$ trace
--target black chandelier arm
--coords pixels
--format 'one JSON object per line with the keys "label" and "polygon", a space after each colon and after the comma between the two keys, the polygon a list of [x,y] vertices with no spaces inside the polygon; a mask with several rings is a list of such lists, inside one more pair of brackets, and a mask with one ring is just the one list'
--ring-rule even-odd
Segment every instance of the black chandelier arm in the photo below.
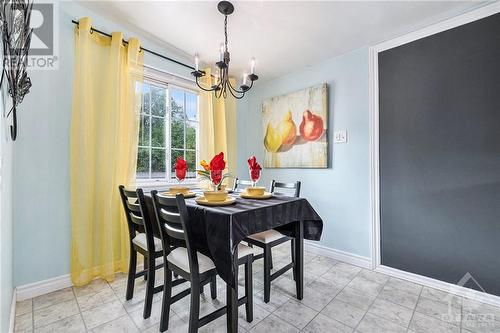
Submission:
{"label": "black chandelier arm", "polygon": [[228,79],[230,89],[231,89],[237,93],[244,94],[251,89],[253,85],[253,81],[251,81],[251,83],[249,87],[247,88],[249,89],[241,90],[241,91],[233,87],[230,81]]}
{"label": "black chandelier arm", "polygon": [[212,88],[214,87],[208,89],[201,86],[199,82],[198,81],[198,77],[196,77],[196,83],[198,87],[204,91],[209,92],[215,91],[219,89],[216,89],[219,88],[220,84],[220,82],[216,87],[217,88]]}
{"label": "black chandelier arm", "polygon": [[232,87],[231,83],[229,81],[228,85],[229,91],[234,98],[238,99],[242,99],[245,95],[246,91],[240,91]]}
{"label": "black chandelier arm", "polygon": [[224,94],[225,90],[225,81],[224,83],[221,79],[221,82],[219,84],[220,88],[217,90],[215,90],[215,96],[217,99],[221,97]]}

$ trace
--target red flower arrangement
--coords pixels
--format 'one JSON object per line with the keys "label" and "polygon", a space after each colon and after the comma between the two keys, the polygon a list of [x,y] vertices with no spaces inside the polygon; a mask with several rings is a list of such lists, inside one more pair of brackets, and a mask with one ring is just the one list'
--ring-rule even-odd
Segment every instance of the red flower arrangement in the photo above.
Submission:
{"label": "red flower arrangement", "polygon": [[230,176],[228,173],[222,174],[226,167],[226,162],[224,159],[224,153],[220,152],[219,154],[215,155],[212,159],[208,165],[204,159],[200,163],[204,170],[198,170],[198,174],[206,179],[210,180],[214,185],[216,190],[219,190],[224,179]]}
{"label": "red flower arrangement", "polygon": [[185,179],[187,170],[187,163],[182,157],[178,157],[174,166],[176,177],[179,181],[179,182]]}
{"label": "red flower arrangement", "polygon": [[259,179],[260,179],[262,167],[260,165],[257,161],[255,156],[253,156],[248,159],[249,171],[250,177],[253,183],[253,186],[255,186]]}

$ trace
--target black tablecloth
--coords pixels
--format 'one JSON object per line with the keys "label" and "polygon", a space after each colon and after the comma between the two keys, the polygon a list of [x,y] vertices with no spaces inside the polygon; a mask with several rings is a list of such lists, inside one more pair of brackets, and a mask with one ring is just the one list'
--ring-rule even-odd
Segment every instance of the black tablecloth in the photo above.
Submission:
{"label": "black tablecloth", "polygon": [[285,234],[293,237],[294,222],[303,221],[304,229],[304,238],[311,240],[320,240],[323,226],[322,220],[306,199],[283,196],[275,196],[266,200],[260,200],[244,199],[236,195],[236,203],[232,205],[211,207],[198,205],[194,199],[185,199],[190,216],[190,227],[195,236],[192,242],[198,251],[210,257],[214,262],[218,273],[224,281],[228,282],[232,285],[232,255],[238,243],[249,235],[271,229],[276,229]]}

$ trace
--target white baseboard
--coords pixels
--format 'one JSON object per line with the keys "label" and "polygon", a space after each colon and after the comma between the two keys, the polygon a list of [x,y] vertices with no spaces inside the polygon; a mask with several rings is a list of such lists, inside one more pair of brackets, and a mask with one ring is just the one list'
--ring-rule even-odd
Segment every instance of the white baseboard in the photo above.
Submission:
{"label": "white baseboard", "polygon": [[375,269],[375,271],[412,282],[417,283],[432,288],[440,290],[463,297],[468,298],[483,303],[495,306],[500,307],[500,297],[483,292],[446,282],[416,274],[385,266],[381,265]]}
{"label": "white baseboard", "polygon": [[17,301],[20,301],[39,296],[45,294],[72,286],[71,278],[69,274],[33,283],[20,286],[16,288]]}
{"label": "white baseboard", "polygon": [[307,251],[321,255],[344,262],[350,264],[364,268],[371,269],[373,268],[371,258],[362,256],[347,252],[331,248],[321,245],[317,242],[304,240],[304,244]]}
{"label": "white baseboard", "polygon": [[17,299],[16,290],[14,289],[13,291],[11,307],[10,311],[9,328],[9,333],[13,333],[14,332],[15,324],[15,319],[16,307]]}

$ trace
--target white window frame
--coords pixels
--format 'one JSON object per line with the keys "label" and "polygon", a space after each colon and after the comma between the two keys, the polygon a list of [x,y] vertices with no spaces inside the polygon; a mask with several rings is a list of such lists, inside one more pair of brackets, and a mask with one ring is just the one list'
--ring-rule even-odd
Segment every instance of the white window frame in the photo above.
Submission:
{"label": "white window frame", "polygon": [[[159,187],[177,184],[177,180],[172,178],[171,165],[171,128],[171,118],[170,89],[183,90],[197,95],[197,114],[196,145],[195,149],[186,149],[186,131],[187,121],[194,123],[186,118],[186,99],[184,96],[184,148],[175,150],[183,150],[185,159],[187,151],[194,151],[196,158],[196,166],[198,166],[200,161],[199,156],[199,113],[200,109],[199,105],[200,93],[194,82],[174,75],[146,67],[143,78],[143,82],[166,89],[166,99],[165,130],[165,136],[166,142],[165,146],[166,154],[166,169],[165,178],[149,179],[139,178],[135,178],[135,182],[137,186],[146,187]],[[197,185],[199,181],[197,173],[194,178],[187,178],[182,182],[186,185]],[[151,145],[151,133],[152,121],[150,121],[149,142]],[[150,153],[149,166],[150,177],[151,175],[151,155]],[[138,148],[147,148],[152,149],[154,146],[138,146]],[[161,117],[149,114],[148,116],[159,118]],[[146,114],[141,112],[141,116]]]}

